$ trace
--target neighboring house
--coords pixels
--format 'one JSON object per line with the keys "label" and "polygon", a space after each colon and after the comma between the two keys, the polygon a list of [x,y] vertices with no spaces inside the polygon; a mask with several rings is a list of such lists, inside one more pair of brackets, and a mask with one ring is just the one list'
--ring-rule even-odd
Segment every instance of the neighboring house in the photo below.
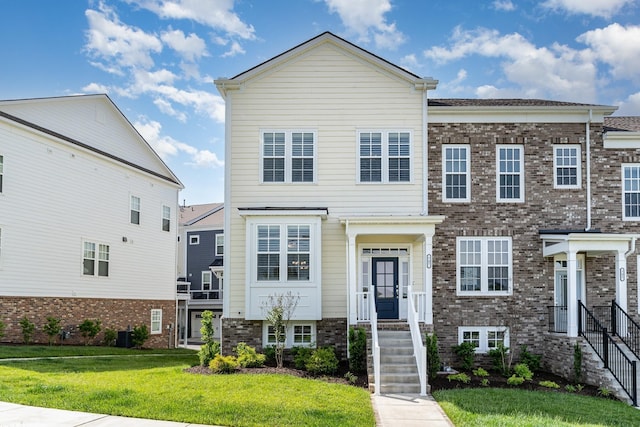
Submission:
{"label": "neighboring house", "polygon": [[[381,329],[406,320],[415,339],[418,330],[437,333],[442,360],[448,365],[456,362],[451,347],[465,341],[474,342],[480,355],[503,344],[517,351],[525,344],[530,352],[544,354],[543,364],[556,373],[571,376],[574,343],[583,343],[578,322],[579,300],[588,307],[611,306],[611,299],[637,320],[638,314],[638,257],[635,247],[640,231],[640,136],[637,118],[610,118],[616,107],[541,100],[507,99],[430,99],[438,81],[413,74],[330,33],[324,33],[233,77],[217,79],[215,84],[226,101],[225,284],[222,344],[226,353],[241,340],[259,347],[273,344],[273,331],[265,320],[264,305],[270,295],[292,292],[299,300],[286,345],[333,346],[341,358],[346,356],[348,326],[373,325]],[[585,376],[593,383],[601,380],[595,363],[585,363]],[[370,302],[375,294],[375,313]],[[411,354],[420,355],[419,345]]]}
{"label": "neighboring house", "polygon": [[208,310],[214,313],[215,336],[219,341],[221,327],[223,288],[224,224],[224,211],[222,203],[214,203],[179,207],[178,246],[178,314],[179,340],[183,343],[200,341],[201,316],[203,311]]}
{"label": "neighboring house", "polygon": [[48,316],[60,318],[64,329],[73,331],[67,342],[78,343],[83,339],[75,327],[86,319],[100,319],[102,327],[122,331],[145,324],[151,333],[145,346],[158,347],[172,345],[176,311],[175,265],[176,251],[178,191],[184,186],[105,94],[48,98],[0,101],[0,318],[6,325],[4,342],[22,342],[20,320],[26,317],[36,325],[35,342],[47,343],[47,335],[41,330]]}

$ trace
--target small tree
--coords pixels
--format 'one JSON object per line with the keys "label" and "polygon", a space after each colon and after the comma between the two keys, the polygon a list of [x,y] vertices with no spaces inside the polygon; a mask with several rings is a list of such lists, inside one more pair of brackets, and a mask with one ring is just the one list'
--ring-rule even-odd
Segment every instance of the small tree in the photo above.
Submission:
{"label": "small tree", "polygon": [[440,361],[438,347],[438,342],[436,334],[427,334],[425,338],[427,357],[427,368],[429,379],[434,380],[437,376],[437,374],[440,369]]}
{"label": "small tree", "polygon": [[111,328],[106,328],[104,331],[104,335],[103,342],[105,346],[113,346],[116,344],[117,336],[117,331]]}
{"label": "small tree", "polygon": [[276,364],[278,368],[282,368],[285,344],[289,323],[294,313],[300,299],[299,295],[293,295],[290,291],[285,294],[279,294],[269,295],[268,299],[263,304],[263,309],[265,312],[265,319],[272,325],[275,338]]}
{"label": "small tree", "polygon": [[2,339],[4,337],[5,333],[5,328],[6,326],[4,322],[0,320],[0,339]]}
{"label": "small tree", "polygon": [[43,325],[43,331],[47,334],[49,346],[51,346],[55,340],[55,337],[59,334],[62,329],[61,323],[61,319],[52,316],[46,318],[48,322]]}
{"label": "small tree", "polygon": [[360,327],[356,328],[350,326],[349,331],[349,370],[353,373],[361,373],[366,372],[367,355],[366,352],[366,332],[364,328]]}
{"label": "small tree", "polygon": [[214,338],[215,328],[213,324],[213,311],[207,310],[201,314],[201,323],[202,325],[200,329],[201,335],[201,339],[203,343],[198,354],[201,366],[209,366],[210,362],[214,359],[216,355],[220,353],[220,344]]}
{"label": "small tree", "polygon": [[79,330],[85,341],[85,345],[89,345],[89,342],[100,332],[101,328],[101,322],[97,319],[93,321],[89,319],[85,319],[78,327]]}
{"label": "small tree", "polygon": [[28,319],[27,317],[23,317],[19,323],[22,331],[22,335],[24,344],[30,344],[33,335],[35,331],[35,324]]}
{"label": "small tree", "polygon": [[131,342],[132,340],[132,345],[136,348],[141,349],[145,341],[149,338],[149,334],[147,326],[143,323],[142,325],[134,327],[132,331]]}

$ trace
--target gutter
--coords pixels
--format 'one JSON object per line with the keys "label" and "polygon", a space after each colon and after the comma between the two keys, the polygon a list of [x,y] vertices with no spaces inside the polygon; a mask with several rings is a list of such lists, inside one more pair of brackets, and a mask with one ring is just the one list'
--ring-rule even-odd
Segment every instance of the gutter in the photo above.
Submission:
{"label": "gutter", "polygon": [[586,198],[586,220],[587,222],[586,226],[585,231],[590,231],[592,223],[591,212],[591,207],[592,203],[591,198],[591,179],[590,156],[590,126],[592,119],[592,109],[589,109],[589,117],[585,125],[586,133]]}

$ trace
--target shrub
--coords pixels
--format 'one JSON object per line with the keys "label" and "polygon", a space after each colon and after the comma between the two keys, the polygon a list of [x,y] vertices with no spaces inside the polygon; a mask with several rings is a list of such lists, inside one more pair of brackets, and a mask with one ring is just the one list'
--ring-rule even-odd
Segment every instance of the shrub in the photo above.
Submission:
{"label": "shrub", "polygon": [[533,373],[539,371],[540,367],[540,363],[542,355],[537,354],[533,354],[527,351],[527,345],[522,345],[520,353],[520,362],[526,364]]}
{"label": "shrub", "polygon": [[62,329],[61,324],[62,319],[50,316],[46,318],[48,322],[43,325],[43,331],[47,334],[48,338],[48,342],[50,346],[54,343],[55,337],[59,334]]}
{"label": "shrub", "polygon": [[141,349],[144,343],[149,337],[149,332],[147,326],[143,324],[139,326],[135,326],[132,331],[131,340],[133,346],[137,348]]}
{"label": "shrub", "polygon": [[22,331],[22,335],[24,344],[29,344],[35,331],[35,324],[28,319],[27,317],[23,317],[19,323]]}
{"label": "shrub", "polygon": [[533,374],[527,365],[523,363],[519,363],[514,366],[514,371],[515,375],[524,379],[525,380],[531,380],[533,376]]}
{"label": "shrub", "polygon": [[489,380],[487,378],[483,378],[481,381],[481,385],[485,387],[488,387],[489,385]]}
{"label": "shrub", "polygon": [[225,356],[218,354],[210,361],[209,368],[215,373],[224,373],[222,374],[233,373],[237,369],[238,363],[235,357],[231,356]]}
{"label": "shrub", "polygon": [[574,346],[573,370],[574,376],[574,382],[577,383],[581,381],[582,375],[582,361],[583,357],[581,348],[579,343],[577,341]]}
{"label": "shrub", "polygon": [[266,358],[265,354],[258,354],[254,348],[241,341],[234,349],[234,351],[237,355],[237,361],[239,366],[247,368],[252,368],[259,367],[263,366]]}
{"label": "shrub", "polygon": [[485,378],[489,376],[489,373],[484,369],[480,367],[472,371],[474,375],[480,377]]}
{"label": "shrub", "polygon": [[103,345],[108,346],[114,346],[116,342],[117,337],[117,333],[116,330],[110,328],[106,328],[104,331]]}
{"label": "shrub", "polygon": [[460,373],[456,374],[452,374],[447,376],[448,382],[455,381],[461,382],[466,384],[470,383],[470,377],[465,373]]}
{"label": "shrub", "polygon": [[580,384],[577,384],[576,387],[577,391],[580,392],[584,389],[584,385]]}
{"label": "shrub", "polygon": [[5,333],[5,328],[6,326],[4,322],[0,320],[0,339],[2,339],[4,337]]}
{"label": "shrub", "polygon": [[215,341],[214,334],[215,336],[215,328],[213,324],[213,312],[209,310],[204,310],[201,315],[201,326],[200,331],[203,344],[198,353],[201,366],[209,366],[210,362],[220,353],[220,343]]}
{"label": "shrub", "polygon": [[497,347],[489,351],[488,354],[492,361],[493,367],[498,371],[505,377],[509,376],[511,373],[511,359],[508,354],[509,352],[509,347],[504,346],[504,344],[500,342]]}
{"label": "shrub", "polygon": [[198,356],[200,361],[200,366],[209,366],[211,361],[220,353],[220,343],[216,341],[211,343],[203,344],[198,352]]}
{"label": "shrub", "polygon": [[93,321],[89,319],[85,319],[78,327],[79,330],[85,341],[85,345],[89,345],[90,340],[92,340],[100,332],[101,328],[101,322],[97,319]]}
{"label": "shrub", "polygon": [[512,376],[507,379],[507,384],[514,386],[518,386],[524,383],[525,379],[522,377],[516,376],[514,373]]}
{"label": "shrub", "polygon": [[295,368],[298,369],[305,370],[308,362],[312,354],[313,349],[306,347],[294,347],[290,350],[293,356],[293,360]]}
{"label": "shrub", "polygon": [[611,393],[612,392],[605,387],[602,386],[598,388],[598,395],[602,396],[603,397],[610,397]]}
{"label": "shrub", "polygon": [[544,380],[546,381],[541,381],[540,380],[539,385],[543,387],[557,389],[561,387],[556,383],[552,381]]}
{"label": "shrub", "polygon": [[272,345],[263,347],[263,353],[266,357],[266,363],[270,364],[271,365],[276,364],[276,351],[275,346]]}
{"label": "shrub", "polygon": [[356,375],[349,371],[350,372],[345,373],[344,377],[349,383],[353,385],[356,384],[356,383],[358,379],[357,375]]}
{"label": "shrub", "polygon": [[322,347],[314,350],[308,360],[306,366],[307,371],[313,375],[329,375],[333,374],[337,371],[339,362],[335,355],[334,349],[331,347]]}
{"label": "shrub", "polygon": [[566,384],[568,385],[565,385],[565,390],[568,392],[572,392],[570,393],[576,392],[576,387],[570,384]]}
{"label": "shrub", "polygon": [[360,373],[366,372],[367,367],[366,350],[366,330],[361,327],[358,328],[350,327],[349,332],[349,369],[351,372]]}
{"label": "shrub", "polygon": [[437,374],[440,369],[440,361],[438,349],[438,343],[436,334],[427,334],[425,337],[425,344],[427,355],[427,368],[429,379],[434,380],[437,376]]}
{"label": "shrub", "polygon": [[454,346],[453,345],[453,350],[456,355],[461,358],[462,369],[469,370],[473,367],[475,358],[475,352],[476,346],[470,342],[466,341]]}

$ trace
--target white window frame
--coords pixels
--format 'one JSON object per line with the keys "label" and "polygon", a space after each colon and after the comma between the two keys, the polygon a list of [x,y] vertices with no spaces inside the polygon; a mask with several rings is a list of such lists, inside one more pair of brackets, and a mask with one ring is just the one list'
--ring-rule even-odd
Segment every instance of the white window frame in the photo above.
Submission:
{"label": "white window frame", "polygon": [[[211,291],[212,289],[213,279],[213,275],[211,271],[210,270],[206,270],[201,272],[201,290],[204,291]],[[205,289],[205,284],[209,285]]]}
{"label": "white window frame", "polygon": [[4,156],[2,155],[0,155],[0,194],[3,194],[3,187],[4,169]]}
{"label": "white window frame", "polygon": [[[110,245],[103,243],[86,240],[83,240],[82,245],[82,257],[81,272],[83,277],[89,277],[108,278],[110,271]],[[84,268],[85,259],[93,261],[93,273],[91,274],[85,273]],[[107,274],[100,274],[101,268],[106,263]],[[90,252],[93,256],[87,256],[87,245],[92,245]]]}
{"label": "white window frame", "polygon": [[[317,182],[317,149],[318,145],[317,138],[317,131],[313,129],[260,129],[260,182],[263,184],[313,184]],[[266,158],[283,158],[284,162],[284,175],[283,180],[279,181],[273,180],[265,180],[264,171],[265,173],[264,162]],[[311,134],[313,138],[312,144],[313,152],[311,156],[305,155],[294,155],[293,138],[293,134]],[[281,155],[275,155],[271,156],[265,155],[265,134],[284,134],[284,153]],[[293,159],[308,159],[312,157],[312,181],[300,180],[294,180]]]}
{"label": "white window frame", "polygon": [[162,309],[151,309],[150,318],[150,334],[162,334]]}
{"label": "white window frame", "polygon": [[505,326],[485,326],[481,327],[463,326],[458,326],[458,344],[464,343],[464,332],[479,333],[479,346],[474,350],[478,354],[485,354],[497,347],[491,347],[489,344],[489,333],[501,332],[504,333],[503,338],[503,343],[506,348],[510,347],[510,337],[509,328]]}
{"label": "white window frame", "polygon": [[[459,296],[505,296],[511,295],[513,291],[513,246],[511,237],[501,236],[465,236],[456,238],[456,294]],[[488,271],[491,259],[488,249],[490,241],[500,241],[507,244],[507,263],[496,263],[494,258],[492,266],[504,266],[508,267],[508,287],[507,291],[501,290],[497,291],[493,290],[489,290],[488,281]],[[480,267],[480,290],[461,290],[462,279],[461,274],[461,268],[463,265]],[[461,251],[461,241],[480,241],[480,258],[470,261],[467,256],[464,264],[462,264],[463,258]]]}
{"label": "white window frame", "polygon": [[224,254],[224,234],[216,234],[215,239],[215,255],[218,256],[223,256]]}
{"label": "white window frame", "polygon": [[[621,199],[622,209],[622,217],[624,221],[636,221],[640,220],[640,206],[637,209],[637,215],[628,215],[626,207],[627,207],[626,199],[628,194],[635,197],[638,201],[638,206],[640,203],[640,163],[623,163],[621,166],[621,185],[622,195]],[[626,172],[627,168],[634,172],[628,178]]]}
{"label": "white window frame", "polygon": [[[442,198],[443,202],[452,203],[467,203],[471,201],[471,148],[469,144],[444,144],[442,147]],[[456,175],[465,176],[466,184],[465,183],[466,192],[465,197],[447,197],[447,175]],[[448,161],[447,156],[447,150],[451,149],[455,149],[459,150],[464,149],[466,154],[463,160],[464,160],[466,167],[466,171],[447,171],[447,165]]]}
{"label": "white window frame", "polygon": [[[580,189],[582,184],[581,157],[581,144],[559,144],[553,146],[554,188],[557,189]],[[571,169],[576,168],[576,184],[558,184],[558,169]],[[557,150],[576,150],[575,158],[576,164],[574,165],[570,165],[564,164],[565,159],[574,159],[571,155],[566,156],[562,153],[563,164],[559,164],[561,163]]]}
{"label": "white window frame", "polygon": [[[413,183],[413,173],[414,169],[413,164],[414,155],[413,140],[413,132],[406,129],[362,129],[357,131],[356,144],[358,161],[356,175],[356,182],[360,184],[409,184]],[[379,158],[381,163],[381,175],[379,181],[371,181],[361,180],[362,160],[368,158]],[[364,134],[380,134],[381,142],[380,155],[362,155],[360,146],[361,142],[361,136]],[[390,164],[392,159],[408,159],[409,164],[408,179],[404,180],[396,179],[392,180],[390,177],[391,169]],[[401,153],[392,155],[391,152],[390,136],[393,134],[407,134],[409,139],[408,147],[410,152],[401,155]]]}
{"label": "white window frame", "polygon": [[[496,147],[496,202],[519,202],[521,203],[525,201],[525,179],[524,156],[524,146],[516,144],[498,144]],[[519,193],[519,197],[501,197],[501,176],[517,176],[519,179],[518,187]],[[502,150],[518,150],[519,155],[516,157],[503,159],[501,156]],[[517,166],[518,171],[512,170],[511,166]],[[506,170],[502,167],[506,165]]]}
{"label": "white window frame", "polygon": [[[290,321],[286,331],[285,344],[285,348],[300,347],[306,347],[315,348],[317,339],[316,321]],[[295,327],[310,327],[310,341],[305,343],[295,343]],[[267,321],[263,321],[263,347],[271,346],[275,346],[275,340],[269,340],[270,335],[274,334],[269,331],[273,331],[273,326]]]}
{"label": "white window frame", "polygon": [[170,232],[171,228],[171,207],[166,205],[162,205],[161,213],[162,215],[161,229],[166,232]]}
{"label": "white window frame", "polygon": [[[141,200],[140,196],[130,195],[130,223],[134,225],[140,225],[141,219]],[[137,215],[137,222],[134,221],[134,213],[138,214]]]}
{"label": "white window frame", "polygon": [[193,234],[189,235],[189,245],[199,245],[200,243],[200,235],[198,234],[194,235]]}

